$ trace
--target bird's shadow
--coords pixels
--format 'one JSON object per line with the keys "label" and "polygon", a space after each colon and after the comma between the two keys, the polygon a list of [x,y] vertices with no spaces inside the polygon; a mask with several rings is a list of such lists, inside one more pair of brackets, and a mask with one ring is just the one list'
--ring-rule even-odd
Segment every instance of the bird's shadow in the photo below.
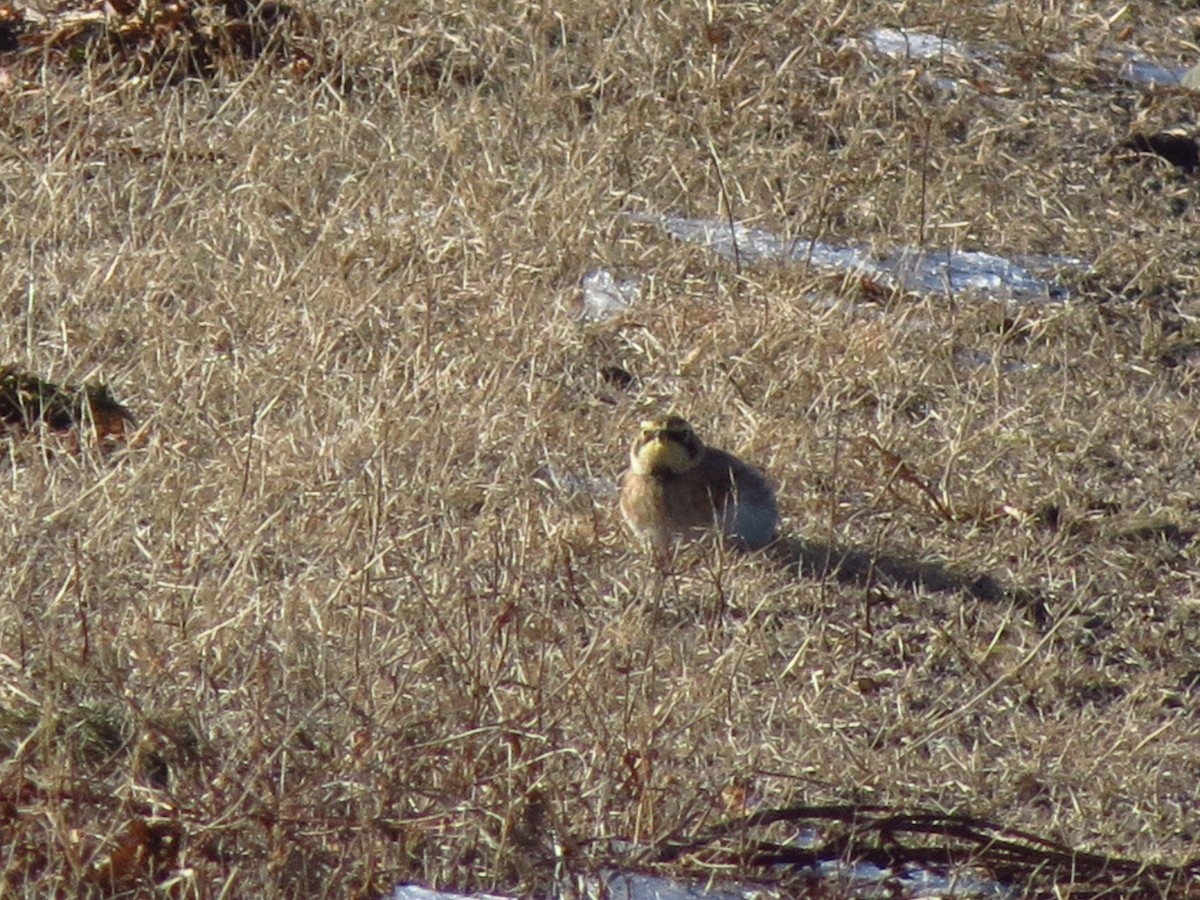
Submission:
{"label": "bird's shadow", "polygon": [[1044,625],[1051,619],[1045,598],[1036,592],[1021,588],[1006,587],[991,575],[958,571],[938,562],[920,561],[888,552],[868,550],[782,535],[762,552],[797,576],[821,580],[831,578],[843,583],[868,587],[889,586],[934,592],[961,592],[982,601],[998,603],[1006,601],[1021,609],[1037,624]]}

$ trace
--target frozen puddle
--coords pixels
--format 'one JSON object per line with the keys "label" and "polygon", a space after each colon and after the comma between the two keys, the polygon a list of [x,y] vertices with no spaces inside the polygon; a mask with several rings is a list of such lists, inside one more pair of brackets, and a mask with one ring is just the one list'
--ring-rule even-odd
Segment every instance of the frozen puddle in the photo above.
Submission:
{"label": "frozen puddle", "polygon": [[651,214],[631,214],[631,220],[656,225],[682,242],[698,244],[740,264],[771,262],[805,264],[840,270],[913,292],[952,294],[971,292],[1025,301],[1060,301],[1068,298],[1067,288],[1034,272],[1065,268],[1084,269],[1088,265],[1081,260],[1049,256],[1029,257],[1016,261],[984,252],[948,249],[930,250],[907,248],[880,255],[865,247],[839,246],[801,237],[786,239],[760,228],[713,219],[697,219]]}

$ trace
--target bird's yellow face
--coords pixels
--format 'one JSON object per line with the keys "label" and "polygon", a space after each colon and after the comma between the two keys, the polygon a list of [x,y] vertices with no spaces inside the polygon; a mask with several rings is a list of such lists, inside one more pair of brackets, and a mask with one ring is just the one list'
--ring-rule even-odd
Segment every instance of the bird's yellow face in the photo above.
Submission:
{"label": "bird's yellow face", "polygon": [[680,474],[693,468],[698,464],[704,449],[703,444],[695,434],[688,422],[679,416],[669,415],[654,418],[643,422],[640,431],[631,448],[631,470],[640,475],[659,475],[671,473]]}

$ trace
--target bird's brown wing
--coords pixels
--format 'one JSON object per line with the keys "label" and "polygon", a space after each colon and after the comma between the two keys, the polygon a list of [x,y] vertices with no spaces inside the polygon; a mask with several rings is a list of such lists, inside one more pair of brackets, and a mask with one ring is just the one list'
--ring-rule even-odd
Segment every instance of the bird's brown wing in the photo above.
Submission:
{"label": "bird's brown wing", "polygon": [[778,512],[774,491],[767,479],[760,471],[725,451],[709,448],[699,468],[704,470],[710,500],[709,517],[716,517],[727,536],[735,539],[750,549],[757,549],[765,546],[775,539],[778,525]]}

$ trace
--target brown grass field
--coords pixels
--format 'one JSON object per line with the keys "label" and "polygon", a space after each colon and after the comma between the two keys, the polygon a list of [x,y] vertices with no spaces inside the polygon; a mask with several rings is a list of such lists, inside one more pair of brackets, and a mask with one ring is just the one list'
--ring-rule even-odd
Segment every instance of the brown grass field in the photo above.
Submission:
{"label": "brown grass field", "polygon": [[[0,54],[0,360],[61,383],[105,382],[139,426],[116,450],[39,431],[5,437],[0,512],[0,892],[7,896],[379,897],[398,882],[543,895],[610,862],[653,868],[636,854],[753,809],[847,802],[975,815],[1086,851],[1175,866],[1195,857],[1200,749],[1200,610],[1197,181],[1159,158],[1122,149],[1132,135],[1192,124],[1197,94],[1124,82],[1109,51],[1135,48],[1176,67],[1194,62],[1200,17],[1190,3],[661,2],[632,13],[613,3],[314,3],[285,19],[309,50],[250,53],[195,69],[165,40],[136,55],[104,40]],[[665,573],[627,537],[611,495],[548,487],[538,470],[615,480],[640,419],[669,408],[685,414],[705,438],[758,464],[777,482],[787,535],[997,579],[1003,599],[879,579],[816,577],[704,542],[683,549]],[[1066,303],[912,292],[801,264],[740,266],[629,218],[632,212],[732,219],[783,234],[887,250],[920,246],[1082,258],[1093,268],[1061,270]],[[862,39],[875,26],[922,29],[980,49],[989,59],[889,60]],[[580,322],[580,279],[600,266],[642,280],[638,303],[610,322]],[[733,879],[754,873],[694,855],[660,870]],[[1080,896],[1065,874],[1029,895]],[[958,79],[954,94],[931,87],[930,75]],[[1188,883],[1142,888],[1183,896]]]}

